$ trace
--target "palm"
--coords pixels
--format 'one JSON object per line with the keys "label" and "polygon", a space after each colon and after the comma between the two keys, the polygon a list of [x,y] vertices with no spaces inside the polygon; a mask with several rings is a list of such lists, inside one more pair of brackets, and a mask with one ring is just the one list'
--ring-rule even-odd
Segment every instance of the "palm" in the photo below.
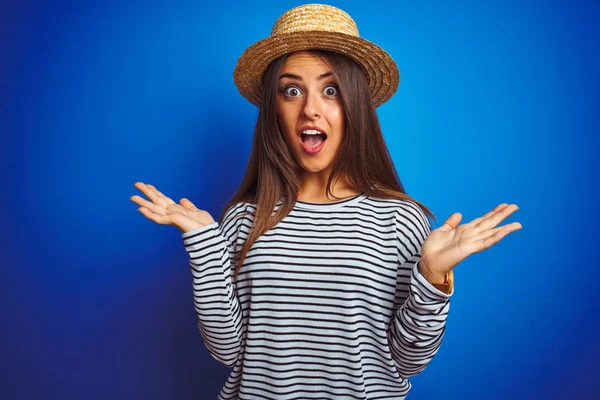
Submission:
{"label": "palm", "polygon": [[180,200],[180,204],[175,203],[172,199],[166,196],[151,185],[138,182],[134,185],[150,199],[150,201],[144,199],[139,196],[135,195],[130,198],[132,201],[141,206],[139,209],[147,218],[159,224],[170,225],[174,225],[184,233],[215,222],[211,215],[207,212],[199,209],[190,201],[184,198]]}
{"label": "palm", "polygon": [[439,228],[432,231],[425,241],[422,248],[423,259],[431,259],[444,260],[446,267],[451,269],[468,256],[464,246],[465,240],[464,232],[460,226],[454,229],[444,231]]}
{"label": "palm", "polygon": [[445,274],[451,271],[454,267],[471,254],[485,250],[500,240],[509,233],[522,228],[521,224],[517,222],[496,228],[494,227],[519,208],[515,205],[508,205],[505,202],[483,216],[463,225],[459,225],[462,215],[458,213],[453,214],[442,226],[432,231],[426,239],[422,247],[422,258],[430,273]]}

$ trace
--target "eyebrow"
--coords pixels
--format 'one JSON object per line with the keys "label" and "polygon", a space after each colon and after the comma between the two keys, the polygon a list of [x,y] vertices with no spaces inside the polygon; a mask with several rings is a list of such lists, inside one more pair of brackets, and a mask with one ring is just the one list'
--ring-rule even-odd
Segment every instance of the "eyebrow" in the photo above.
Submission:
{"label": "eyebrow", "polygon": [[[279,76],[279,79],[286,78],[286,77],[289,78],[300,81],[303,81],[302,77],[299,76],[294,74],[288,73],[284,73]],[[332,72],[328,72],[321,75],[316,79],[321,80],[325,78],[333,75],[333,73]]]}

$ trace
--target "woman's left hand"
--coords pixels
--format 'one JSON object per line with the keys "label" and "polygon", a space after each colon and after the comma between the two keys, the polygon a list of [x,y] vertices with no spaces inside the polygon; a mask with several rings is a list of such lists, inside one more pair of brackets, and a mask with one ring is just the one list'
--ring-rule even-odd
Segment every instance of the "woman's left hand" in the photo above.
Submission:
{"label": "woman's left hand", "polygon": [[432,231],[423,244],[421,251],[421,260],[419,264],[419,272],[431,283],[443,283],[446,274],[450,272],[453,268],[468,256],[486,249],[498,242],[507,234],[523,228],[520,223],[515,222],[496,228],[498,224],[518,209],[518,205],[502,203],[493,210],[482,216],[466,224],[459,225],[463,215],[457,212],[450,216],[442,226]]}

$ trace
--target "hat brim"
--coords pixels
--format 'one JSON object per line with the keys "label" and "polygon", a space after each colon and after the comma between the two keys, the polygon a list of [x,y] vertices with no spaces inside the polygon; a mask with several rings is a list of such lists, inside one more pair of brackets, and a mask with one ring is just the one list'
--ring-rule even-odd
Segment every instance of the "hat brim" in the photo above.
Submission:
{"label": "hat brim", "polygon": [[234,70],[234,81],[241,94],[250,102],[260,107],[261,89],[261,82],[262,76],[270,62],[283,55],[292,52],[313,49],[321,49],[328,50],[343,54],[355,60],[362,68],[368,80],[370,91],[375,108],[387,101],[397,90],[400,79],[399,72],[395,62],[386,51],[370,41],[359,37],[336,32],[320,31],[298,31],[295,32],[270,36],[255,43],[246,49],[239,59]]}

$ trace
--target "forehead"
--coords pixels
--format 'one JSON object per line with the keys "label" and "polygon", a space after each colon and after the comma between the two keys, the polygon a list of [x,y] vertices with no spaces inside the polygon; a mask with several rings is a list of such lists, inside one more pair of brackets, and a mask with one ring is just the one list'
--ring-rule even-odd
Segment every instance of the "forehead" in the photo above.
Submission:
{"label": "forehead", "polygon": [[286,59],[282,67],[281,72],[293,72],[299,75],[318,75],[331,70],[331,69],[326,60],[324,60],[316,55],[306,51],[291,53]]}

